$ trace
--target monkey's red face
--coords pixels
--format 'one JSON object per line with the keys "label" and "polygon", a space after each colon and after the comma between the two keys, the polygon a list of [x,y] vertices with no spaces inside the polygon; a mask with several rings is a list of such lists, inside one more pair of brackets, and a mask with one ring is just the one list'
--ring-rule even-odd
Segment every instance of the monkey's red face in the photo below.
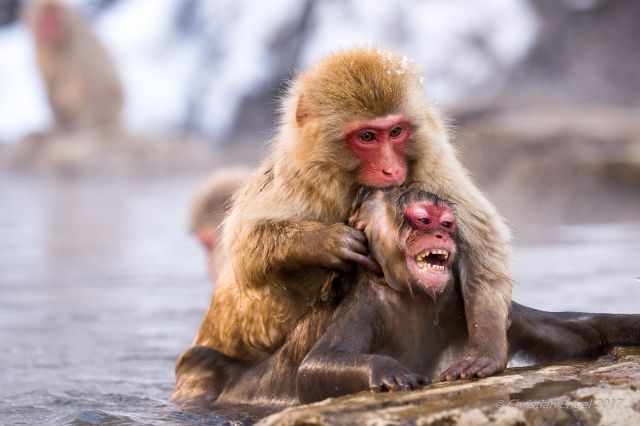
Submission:
{"label": "monkey's red face", "polygon": [[443,290],[452,278],[452,267],[456,253],[456,245],[454,240],[457,230],[454,213],[450,207],[446,204],[429,200],[414,201],[407,205],[404,211],[404,218],[407,225],[401,232],[400,240],[405,244],[404,252],[406,264],[413,284],[420,288],[426,289],[435,294]]}
{"label": "monkey's red face", "polygon": [[348,147],[361,162],[358,181],[362,185],[378,188],[382,188],[402,185],[407,177],[406,147],[412,132],[410,123],[401,115],[393,115],[385,117],[354,122],[347,126],[345,133]]}
{"label": "monkey's red face", "polygon": [[196,231],[196,236],[203,246],[209,255],[214,249],[216,245],[217,239],[217,233],[215,227],[202,227]]}
{"label": "monkey's red face", "polygon": [[422,290],[428,295],[434,298],[444,291],[454,278],[453,266],[456,260],[457,250],[456,240],[457,234],[457,225],[453,209],[447,202],[434,195],[415,187],[381,190],[361,189],[357,196],[356,204],[358,205],[356,212],[350,219],[350,224],[356,228],[364,231],[367,237],[371,254],[383,271],[386,283],[392,288],[401,292],[415,290]]}

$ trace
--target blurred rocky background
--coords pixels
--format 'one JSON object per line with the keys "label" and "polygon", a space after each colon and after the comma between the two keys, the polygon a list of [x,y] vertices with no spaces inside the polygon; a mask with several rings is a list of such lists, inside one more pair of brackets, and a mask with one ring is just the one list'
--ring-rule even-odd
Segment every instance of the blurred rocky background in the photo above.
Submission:
{"label": "blurred rocky background", "polygon": [[[49,131],[58,127],[38,65],[35,44],[23,17],[29,1],[3,0],[0,4],[0,135],[4,167],[79,172],[150,170],[160,174],[185,170],[208,169],[230,161],[255,163],[262,157],[277,116],[277,99],[289,77],[333,50],[356,45],[388,47],[403,53],[419,64],[425,75],[427,96],[447,111],[465,163],[508,218],[518,223],[531,206],[544,201],[545,214],[554,219],[596,219],[613,214],[622,219],[638,217],[640,173],[639,111],[640,69],[640,4],[632,0],[562,0],[420,1],[392,2],[285,0],[258,2],[238,0],[78,0],[66,2],[80,15],[111,57],[123,94],[121,117],[125,132],[105,139],[125,141],[116,148],[99,142],[104,136]],[[95,55],[90,48],[82,57]]]}

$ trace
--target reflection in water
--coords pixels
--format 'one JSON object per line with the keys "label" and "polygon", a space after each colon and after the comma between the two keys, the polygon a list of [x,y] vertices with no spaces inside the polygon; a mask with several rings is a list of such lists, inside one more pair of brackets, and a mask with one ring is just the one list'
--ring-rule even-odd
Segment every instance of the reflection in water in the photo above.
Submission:
{"label": "reflection in water", "polygon": [[[198,178],[142,180],[48,180],[12,177],[0,177],[0,340],[2,347],[0,354],[0,418],[5,425],[20,422],[28,424],[221,424],[229,416],[248,423],[252,417],[231,411],[211,413],[206,410],[182,411],[167,401],[173,386],[173,367],[176,356],[190,344],[209,300],[211,288],[207,281],[203,252],[186,233],[187,203]],[[640,284],[635,280],[640,274],[640,223],[560,228],[554,242],[516,248],[515,270],[518,283],[513,296],[521,302],[538,308],[622,312],[640,311]]]}

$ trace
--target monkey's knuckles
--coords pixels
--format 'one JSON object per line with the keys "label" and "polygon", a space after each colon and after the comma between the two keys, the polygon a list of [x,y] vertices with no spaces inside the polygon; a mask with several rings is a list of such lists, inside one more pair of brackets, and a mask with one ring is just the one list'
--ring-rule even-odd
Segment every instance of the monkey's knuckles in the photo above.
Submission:
{"label": "monkey's knuckles", "polygon": [[334,224],[327,227],[326,232],[321,238],[322,243],[318,246],[310,247],[310,257],[318,260],[321,265],[330,269],[345,270],[349,269],[356,258],[368,254],[366,244],[357,237],[360,232],[344,224]]}
{"label": "monkey's knuckles", "polygon": [[397,365],[372,366],[370,377],[370,390],[374,392],[396,391],[403,390],[412,390],[428,383],[428,379],[412,372],[404,367]]}

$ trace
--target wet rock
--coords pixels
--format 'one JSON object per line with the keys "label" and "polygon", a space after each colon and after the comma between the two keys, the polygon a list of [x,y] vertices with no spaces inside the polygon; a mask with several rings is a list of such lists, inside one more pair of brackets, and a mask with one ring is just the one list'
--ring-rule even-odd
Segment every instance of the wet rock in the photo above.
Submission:
{"label": "wet rock", "polygon": [[291,408],[263,419],[259,425],[405,425],[442,426],[491,424],[496,425],[520,425],[579,424],[583,425],[640,424],[640,348],[616,348],[611,354],[592,362],[580,362],[534,368],[530,367],[508,369],[503,375],[477,380],[435,384],[418,391],[376,394],[365,392],[351,396],[327,400],[319,403]]}
{"label": "wet rock", "polygon": [[621,221],[635,220],[640,205],[640,110],[607,106],[580,107],[565,105],[545,105],[509,110],[505,109],[473,114],[456,113],[460,118],[454,132],[454,140],[461,152],[461,158],[481,187],[498,206],[499,210],[519,228],[525,228],[527,224],[538,222],[542,219],[554,223],[597,222],[614,218]]}
{"label": "wet rock", "polygon": [[[463,121],[456,132],[456,142],[463,151],[463,157],[478,177],[487,181],[512,168],[514,163],[520,163],[520,159],[540,163],[544,159],[554,159],[555,163],[549,163],[548,168],[558,164],[571,167],[581,174],[590,174],[595,169],[617,162],[629,162],[635,165],[640,159],[640,110],[611,107],[582,107],[545,105],[547,106],[507,111],[498,111]],[[502,163],[502,168],[485,167]]]}

